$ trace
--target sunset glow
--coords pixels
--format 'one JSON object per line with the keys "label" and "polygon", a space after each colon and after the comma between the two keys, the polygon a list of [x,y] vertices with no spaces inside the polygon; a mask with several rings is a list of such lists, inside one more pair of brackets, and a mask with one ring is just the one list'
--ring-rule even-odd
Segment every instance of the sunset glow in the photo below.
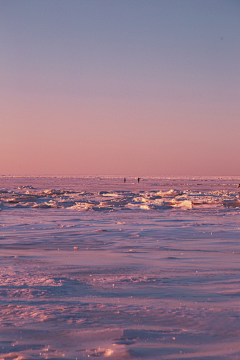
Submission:
{"label": "sunset glow", "polygon": [[239,135],[240,131],[240,48],[239,44],[240,32],[240,4],[236,1],[209,0],[197,1],[154,1],[90,1],[57,0],[45,1],[20,1],[1,1],[0,22],[1,55],[0,166],[0,174],[39,175],[71,174],[80,175],[89,174],[154,175],[239,175],[240,165],[236,155],[240,153]]}

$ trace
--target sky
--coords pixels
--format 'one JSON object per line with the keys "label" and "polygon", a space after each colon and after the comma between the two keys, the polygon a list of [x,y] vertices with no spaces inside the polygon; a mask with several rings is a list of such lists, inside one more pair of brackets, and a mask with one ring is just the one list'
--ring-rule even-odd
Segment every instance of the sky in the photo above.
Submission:
{"label": "sky", "polygon": [[0,0],[0,175],[107,175],[160,176],[207,176],[240,175],[240,0],[29,0]]}

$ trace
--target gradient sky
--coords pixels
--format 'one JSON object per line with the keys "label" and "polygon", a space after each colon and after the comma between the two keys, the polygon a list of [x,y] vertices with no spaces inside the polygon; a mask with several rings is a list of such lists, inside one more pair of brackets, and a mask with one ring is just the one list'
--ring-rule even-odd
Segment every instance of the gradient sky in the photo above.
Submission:
{"label": "gradient sky", "polygon": [[141,176],[152,175],[240,175],[240,0],[0,0],[0,174],[26,175],[67,174],[79,175],[112,174]]}

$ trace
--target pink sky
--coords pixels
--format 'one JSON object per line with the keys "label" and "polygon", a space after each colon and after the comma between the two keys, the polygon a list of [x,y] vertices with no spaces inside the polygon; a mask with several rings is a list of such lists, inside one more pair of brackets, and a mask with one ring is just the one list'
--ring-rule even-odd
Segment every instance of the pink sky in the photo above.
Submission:
{"label": "pink sky", "polygon": [[[65,1],[42,2],[38,0],[34,2],[10,2],[4,6],[1,23],[3,64],[1,68],[0,151],[0,174],[27,175],[108,174],[144,176],[155,175],[238,175],[240,171],[238,156],[240,152],[240,90],[240,63],[235,60],[240,58],[240,26],[234,2],[229,6],[223,1],[218,1],[219,6],[215,18],[211,18],[215,10],[216,1],[190,2],[178,2],[142,1],[129,3],[124,1],[118,3],[86,1],[79,3],[70,0],[67,12]],[[53,2],[57,8],[53,17]],[[19,10],[24,15],[18,17]]]}

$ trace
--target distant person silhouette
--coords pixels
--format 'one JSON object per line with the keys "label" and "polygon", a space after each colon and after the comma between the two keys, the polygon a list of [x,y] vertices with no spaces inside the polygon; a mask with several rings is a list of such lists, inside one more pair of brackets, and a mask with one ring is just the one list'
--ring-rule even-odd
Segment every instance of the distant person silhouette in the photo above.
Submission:
{"label": "distant person silhouette", "polygon": [[138,176],[138,184],[140,182],[140,178]]}
{"label": "distant person silhouette", "polygon": [[124,184],[126,182],[126,178],[124,178]]}
{"label": "distant person silhouette", "polygon": [[240,188],[240,184],[238,184],[238,188]]}

